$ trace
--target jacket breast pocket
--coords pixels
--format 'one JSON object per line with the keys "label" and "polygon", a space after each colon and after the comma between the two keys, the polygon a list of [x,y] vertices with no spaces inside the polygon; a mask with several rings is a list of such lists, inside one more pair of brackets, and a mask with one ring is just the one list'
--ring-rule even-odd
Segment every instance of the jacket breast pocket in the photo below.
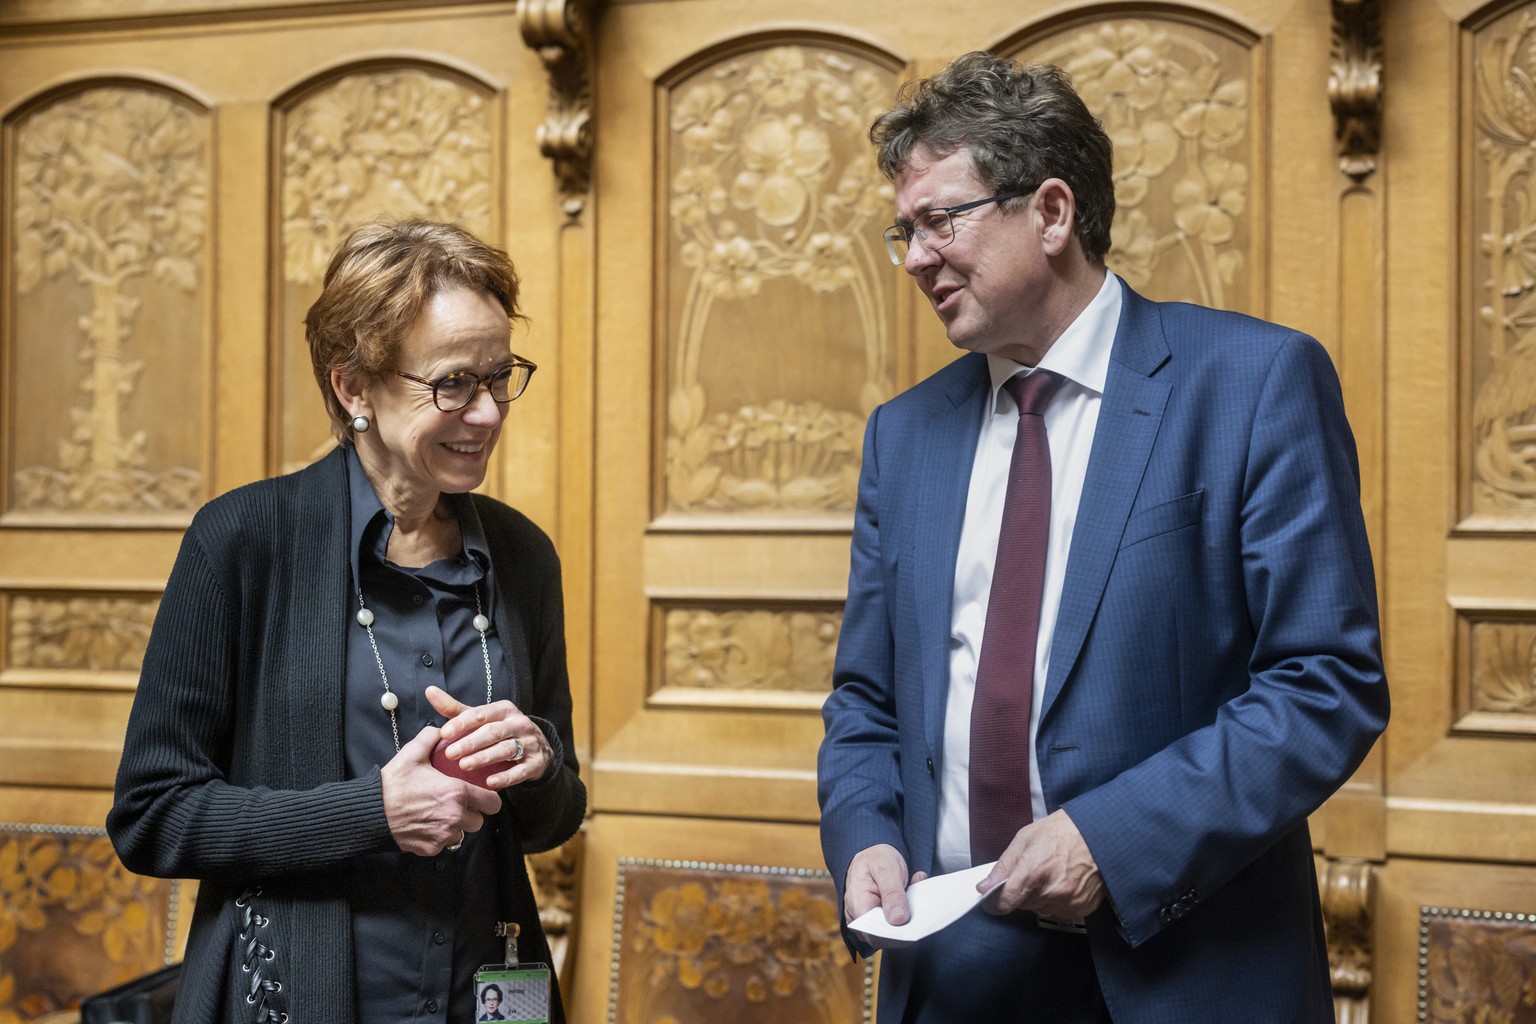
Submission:
{"label": "jacket breast pocket", "polygon": [[1128,521],[1120,546],[1122,551],[1134,545],[1199,523],[1203,507],[1204,490],[1199,490],[1158,504],[1134,514]]}

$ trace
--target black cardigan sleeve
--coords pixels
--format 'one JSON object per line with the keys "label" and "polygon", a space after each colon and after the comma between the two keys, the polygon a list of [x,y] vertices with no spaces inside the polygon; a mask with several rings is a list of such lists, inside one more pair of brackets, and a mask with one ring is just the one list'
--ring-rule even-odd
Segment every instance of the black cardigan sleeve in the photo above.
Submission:
{"label": "black cardigan sleeve", "polygon": [[185,536],[152,629],[129,722],[107,827],[120,857],[130,870],[163,878],[268,877],[327,871],[359,854],[389,848],[392,843],[384,810],[379,774],[345,781],[328,758],[314,756],[333,728],[339,738],[339,706],[335,723],[299,720],[306,686],[319,685],[318,672],[307,676],[299,667],[317,660],[326,638],[318,627],[301,636],[269,636],[288,613],[294,574],[274,570],[273,555],[285,547],[265,539],[281,533],[271,485],[257,484],[216,500],[201,510]]}

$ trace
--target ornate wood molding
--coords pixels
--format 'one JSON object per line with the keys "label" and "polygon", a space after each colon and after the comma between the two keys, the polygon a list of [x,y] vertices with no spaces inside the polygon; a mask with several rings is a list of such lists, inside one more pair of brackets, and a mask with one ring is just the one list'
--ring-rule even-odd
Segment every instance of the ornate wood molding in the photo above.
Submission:
{"label": "ornate wood molding", "polygon": [[568,218],[576,219],[584,208],[591,181],[591,160],[594,143],[592,120],[591,57],[591,23],[597,0],[518,0],[517,13],[524,42],[540,56],[550,80],[549,114],[536,133],[541,153],[552,161],[562,194],[562,206]]}
{"label": "ornate wood molding", "polygon": [[1359,183],[1374,172],[1380,147],[1383,97],[1383,60],[1379,0],[1331,0],[1333,38],[1328,93],[1334,115],[1341,170]]}
{"label": "ornate wood molding", "polygon": [[1369,997],[1373,974],[1372,922],[1375,887],[1375,867],[1369,862],[1350,859],[1328,859],[1321,881],[1321,897],[1326,927],[1331,980],[1337,1017],[1341,1024],[1365,1024],[1369,1019]]}

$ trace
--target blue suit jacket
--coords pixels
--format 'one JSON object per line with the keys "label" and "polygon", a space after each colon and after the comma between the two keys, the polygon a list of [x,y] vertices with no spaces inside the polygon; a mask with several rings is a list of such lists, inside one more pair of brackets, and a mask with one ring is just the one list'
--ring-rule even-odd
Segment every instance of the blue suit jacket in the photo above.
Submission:
{"label": "blue suit jacket", "polygon": [[[1359,505],[1358,467],[1335,373],[1324,349],[1310,337],[1236,314],[1146,300],[1127,287],[1066,571],[1036,743],[1047,808],[1066,808],[1098,862],[1110,899],[1089,921],[1093,965],[1116,1023],[1194,1020],[1332,1021],[1326,955],[1306,817],[1349,777],[1385,725],[1389,702],[1381,662],[1372,565]],[[968,355],[874,411],[867,428],[852,550],[849,591],[819,766],[823,851],[839,887],[856,852],[882,842],[902,850],[912,871],[933,871],[948,669],[952,585],[970,470],[990,383],[984,356]],[[1038,927],[976,913],[913,949],[883,954],[880,1019],[899,1020],[916,963],[926,956],[972,995],[971,1013],[1002,1012],[1052,984],[1037,956]]]}

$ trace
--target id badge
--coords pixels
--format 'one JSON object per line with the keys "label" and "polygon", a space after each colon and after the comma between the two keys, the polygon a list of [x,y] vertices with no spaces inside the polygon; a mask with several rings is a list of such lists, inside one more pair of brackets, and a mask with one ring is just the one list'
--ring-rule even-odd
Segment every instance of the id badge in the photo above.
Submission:
{"label": "id badge", "polygon": [[503,1021],[518,1024],[548,1024],[551,1001],[551,970],[546,964],[522,963],[515,967],[503,965],[484,965],[474,975],[476,1003],[474,1021]]}

